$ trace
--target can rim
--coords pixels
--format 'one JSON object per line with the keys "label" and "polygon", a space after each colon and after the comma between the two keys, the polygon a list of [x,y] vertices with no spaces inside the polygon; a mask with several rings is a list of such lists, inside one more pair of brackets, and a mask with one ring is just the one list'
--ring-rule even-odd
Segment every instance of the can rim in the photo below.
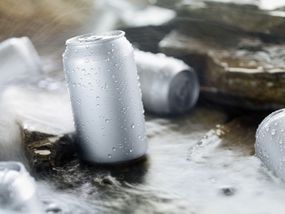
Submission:
{"label": "can rim", "polygon": [[90,33],[77,36],[71,38],[66,41],[66,45],[84,45],[101,43],[114,40],[122,37],[125,36],[125,32],[120,30],[113,30],[115,31],[110,31],[102,33]]}
{"label": "can rim", "polygon": [[256,131],[256,135],[258,135],[260,131],[269,120],[274,120],[278,118],[279,116],[280,118],[280,113],[284,113],[285,109],[285,108],[281,109],[280,109],[273,112],[264,118],[262,122],[259,125]]}

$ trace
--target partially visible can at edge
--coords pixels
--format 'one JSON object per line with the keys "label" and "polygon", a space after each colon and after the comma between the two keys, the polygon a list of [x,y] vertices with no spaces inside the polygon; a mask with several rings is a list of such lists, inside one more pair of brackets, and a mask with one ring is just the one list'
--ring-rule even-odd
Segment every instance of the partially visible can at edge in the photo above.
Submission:
{"label": "partially visible can at edge", "polygon": [[275,111],[267,116],[260,124],[256,132],[256,137],[255,148],[256,156],[261,159],[261,160],[266,167],[285,182],[285,169],[284,171],[285,163],[285,109],[282,109]]}
{"label": "partially visible can at edge", "polygon": [[112,31],[96,35],[94,34],[88,34],[75,37],[66,41],[66,49],[63,58],[64,69],[68,83],[77,135],[77,145],[81,158],[90,162],[99,163],[118,163],[136,159],[143,156],[146,152],[147,148],[147,141],[145,131],[145,127],[144,112],[141,97],[141,92],[139,87],[136,66],[134,59],[132,46],[126,38],[123,31]]}
{"label": "partially visible can at edge", "polygon": [[30,176],[30,175],[22,164],[18,162],[0,162],[0,210],[15,211],[13,212],[36,214],[42,213],[40,202],[37,198],[36,185],[33,177]]}
{"label": "partially visible can at edge", "polygon": [[148,52],[144,52],[139,50],[135,50],[135,58],[141,85],[143,103],[146,110],[150,112],[163,115],[172,114],[180,114],[188,112],[196,103],[199,96],[199,83],[195,71],[181,60],[167,56],[161,53],[156,54]]}

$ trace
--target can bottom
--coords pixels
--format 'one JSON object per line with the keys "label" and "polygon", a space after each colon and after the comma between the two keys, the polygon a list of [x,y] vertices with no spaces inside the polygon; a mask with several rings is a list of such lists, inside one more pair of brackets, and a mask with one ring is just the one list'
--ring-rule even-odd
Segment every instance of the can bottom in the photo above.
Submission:
{"label": "can bottom", "polygon": [[102,154],[105,154],[104,151],[101,155],[99,151],[96,151],[96,152],[88,150],[88,147],[85,147],[83,141],[82,143],[78,136],[75,136],[75,140],[74,145],[75,147],[75,151],[77,151],[78,156],[82,161],[93,164],[94,165],[118,165],[131,162],[142,159],[146,154],[146,148],[140,148],[140,149],[133,152],[129,155],[124,155],[117,157],[110,157],[106,153],[105,157]]}
{"label": "can bottom", "polygon": [[89,165],[96,166],[101,167],[99,166],[106,167],[117,167],[136,164],[144,162],[147,162],[148,158],[147,154],[142,154],[144,155],[138,156],[139,157],[133,159],[120,161],[114,162],[98,162],[89,160],[82,158],[81,157],[81,161]]}

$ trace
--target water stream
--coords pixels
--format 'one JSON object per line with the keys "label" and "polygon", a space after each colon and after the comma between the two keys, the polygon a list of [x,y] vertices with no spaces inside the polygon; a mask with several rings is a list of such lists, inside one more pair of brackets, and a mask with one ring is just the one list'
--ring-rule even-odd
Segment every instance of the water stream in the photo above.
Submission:
{"label": "water stream", "polygon": [[[226,121],[227,115],[221,111],[199,107],[190,114],[183,118],[162,119],[148,116],[146,125],[150,146],[147,159],[141,162],[127,167],[111,168],[88,166],[76,160],[56,169],[56,173],[35,175],[37,180],[38,197],[45,213],[79,214],[84,213],[200,213],[205,214],[222,213],[272,213],[276,214],[284,212],[285,208],[283,201],[285,194],[285,187],[283,183],[269,172],[258,159],[242,149],[243,143],[235,147],[222,146],[225,142],[216,129],[216,124],[222,124]],[[35,130],[47,130],[54,133],[67,132],[73,129],[71,113],[67,94],[62,89],[50,90],[44,90],[36,87],[24,88],[16,86],[8,89],[1,95],[5,100],[2,111],[0,136],[1,137],[0,154],[2,159],[25,161],[21,148],[20,132],[17,124],[29,126],[34,126]],[[0,213],[11,214],[6,210],[1,210]],[[230,146],[232,142],[227,142]]]}

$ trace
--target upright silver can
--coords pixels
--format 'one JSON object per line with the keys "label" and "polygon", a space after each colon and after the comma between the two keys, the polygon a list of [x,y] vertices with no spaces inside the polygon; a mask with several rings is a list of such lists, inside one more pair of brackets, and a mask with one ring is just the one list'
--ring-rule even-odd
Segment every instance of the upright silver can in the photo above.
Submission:
{"label": "upright silver can", "polygon": [[141,93],[138,82],[137,70],[134,59],[132,46],[126,38],[123,31],[113,31],[101,34],[88,34],[75,37],[66,41],[66,50],[63,56],[64,69],[67,78],[73,111],[74,118],[78,139],[77,139],[80,156],[87,161],[97,163],[116,163],[136,159],[144,155],[147,149],[147,143],[145,129],[144,112],[142,102]]}

